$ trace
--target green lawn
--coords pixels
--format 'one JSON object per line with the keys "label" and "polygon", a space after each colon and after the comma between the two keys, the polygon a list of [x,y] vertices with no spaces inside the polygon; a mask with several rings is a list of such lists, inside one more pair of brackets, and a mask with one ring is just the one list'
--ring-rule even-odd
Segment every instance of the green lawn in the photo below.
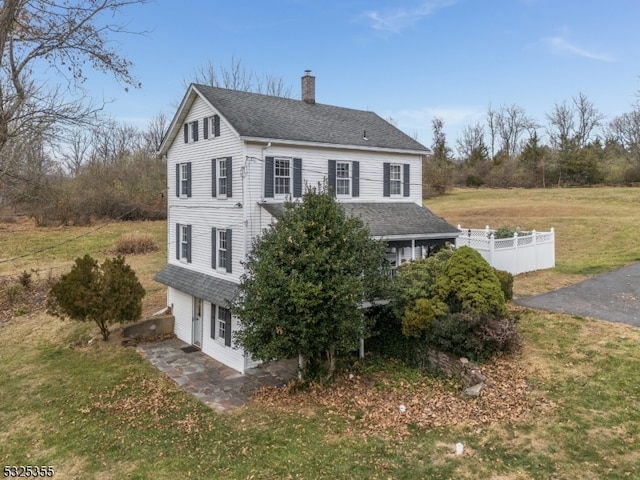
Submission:
{"label": "green lawn", "polygon": [[[640,330],[627,326],[526,310],[521,312],[521,332],[525,343],[519,358],[527,368],[532,396],[544,396],[546,403],[518,422],[475,425],[469,422],[442,428],[409,428],[408,435],[372,434],[362,427],[359,416],[342,416],[332,409],[309,404],[289,409],[275,408],[262,401],[228,414],[218,414],[180,390],[133,351],[119,346],[117,341],[86,343],[99,333],[93,325],[64,322],[39,312],[16,317],[0,327],[0,407],[0,457],[5,465],[52,465],[59,479],[194,479],[367,478],[375,479],[458,478],[507,480],[516,479],[634,479],[640,459]],[[585,274],[611,269],[640,257],[640,247],[634,234],[640,219],[640,189],[601,188],[580,190],[468,190],[425,202],[448,221],[473,228],[517,224],[526,229],[556,228],[558,269],[517,278],[516,287],[525,293],[583,278]],[[98,230],[69,228],[16,231],[18,226],[1,225],[2,258],[12,258],[36,245],[42,248],[90,231],[82,241],[1,265],[0,274],[70,265],[74,257],[86,253],[105,255],[122,232],[132,230],[151,231],[161,246],[166,236],[163,223],[118,223]],[[155,288],[153,302],[161,301],[162,291],[150,279],[162,265],[167,251],[129,258],[146,288]],[[454,454],[456,441],[465,444],[465,453],[459,457]],[[608,241],[598,246],[604,220]]]}

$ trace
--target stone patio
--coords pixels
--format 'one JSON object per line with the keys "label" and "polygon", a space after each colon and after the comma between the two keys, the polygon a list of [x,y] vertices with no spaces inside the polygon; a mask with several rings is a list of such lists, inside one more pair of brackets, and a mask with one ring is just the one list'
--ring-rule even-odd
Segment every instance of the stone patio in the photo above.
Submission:
{"label": "stone patio", "polygon": [[216,410],[223,412],[246,405],[258,390],[267,386],[284,386],[297,375],[297,359],[265,363],[242,374],[222,364],[200,351],[186,353],[180,349],[189,345],[176,338],[158,342],[142,343],[137,346],[138,351],[156,367],[174,381],[182,388]]}

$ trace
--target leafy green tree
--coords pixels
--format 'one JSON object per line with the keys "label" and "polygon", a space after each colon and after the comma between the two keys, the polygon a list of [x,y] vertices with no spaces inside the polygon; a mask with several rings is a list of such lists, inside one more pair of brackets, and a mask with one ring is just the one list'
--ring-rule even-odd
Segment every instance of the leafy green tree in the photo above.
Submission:
{"label": "leafy green tree", "polygon": [[388,279],[384,256],[385,244],[370,238],[368,230],[360,219],[346,216],[345,212],[322,185],[317,188],[308,188],[301,202],[286,204],[284,213],[277,223],[256,240],[246,262],[247,274],[242,277],[238,294],[232,302],[232,310],[240,319],[242,328],[236,337],[236,342],[258,359],[266,360],[291,357],[297,355],[305,358],[303,373],[309,377],[319,376],[324,367],[330,376],[334,373],[337,355],[356,349],[358,339],[367,337],[371,326],[365,317],[361,301],[378,299],[383,294]]}
{"label": "leafy green tree", "polygon": [[142,311],[142,301],[145,291],[139,282],[135,273],[121,256],[111,259],[106,259],[101,266],[89,254],[77,259],[70,272],[62,276],[59,281],[52,286],[48,299],[48,312],[56,316],[81,321],[94,321],[99,327],[104,340],[108,340],[109,334],[109,324],[115,322],[122,323],[139,319]]}

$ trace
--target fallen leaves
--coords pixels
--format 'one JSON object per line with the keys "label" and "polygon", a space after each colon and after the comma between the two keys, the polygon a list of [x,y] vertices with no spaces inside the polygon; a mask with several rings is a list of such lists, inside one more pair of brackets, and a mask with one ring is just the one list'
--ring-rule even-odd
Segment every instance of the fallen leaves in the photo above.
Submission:
{"label": "fallen leaves", "polygon": [[408,434],[410,426],[429,428],[461,424],[473,426],[499,422],[512,422],[522,419],[536,409],[551,408],[552,404],[532,389],[527,380],[528,373],[520,358],[504,357],[483,366],[483,373],[491,380],[477,398],[466,397],[462,392],[462,387],[452,390],[450,380],[429,377],[427,381],[395,384],[388,381],[382,373],[360,375],[344,375],[329,386],[313,384],[306,390],[290,388],[264,388],[255,395],[254,400],[267,406],[293,412],[308,412],[324,408],[328,415],[337,415],[351,419],[348,429],[351,433],[363,436],[374,434],[385,436],[403,436]]}

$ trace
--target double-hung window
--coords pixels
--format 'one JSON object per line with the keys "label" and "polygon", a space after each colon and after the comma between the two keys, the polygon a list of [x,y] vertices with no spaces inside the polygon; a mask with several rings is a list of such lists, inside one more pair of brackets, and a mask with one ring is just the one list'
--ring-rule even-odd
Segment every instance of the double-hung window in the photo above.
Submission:
{"label": "double-hung window", "polygon": [[218,305],[212,304],[211,317],[211,338],[216,339],[221,343],[222,343],[226,346],[231,346],[231,313],[229,309]]}
{"label": "double-hung window", "polygon": [[219,229],[214,227],[211,232],[212,246],[212,252],[211,265],[214,270],[221,272],[232,273],[232,229]]}
{"label": "double-hung window", "polygon": [[291,168],[290,159],[274,158],[274,193],[277,195],[286,195],[290,194],[291,176]]}
{"label": "double-hung window", "polygon": [[347,196],[351,195],[351,185],[350,162],[336,162],[336,195]]}
{"label": "double-hung window", "polygon": [[224,346],[231,346],[231,313],[229,309],[219,306],[218,305],[217,328],[218,339],[224,342]]}
{"label": "double-hung window", "polygon": [[220,136],[220,118],[217,114],[210,117],[205,117],[203,121],[203,133],[204,139],[214,138]]}
{"label": "double-hung window", "polygon": [[402,176],[402,165],[398,164],[390,164],[390,177],[389,175],[390,182],[390,195],[402,195],[402,183],[403,185]]}
{"label": "double-hung window", "polygon": [[175,185],[177,197],[191,197],[191,162],[184,163],[180,163],[176,164],[175,174],[176,176],[176,185]]}
{"label": "double-hung window", "polygon": [[228,160],[224,159],[217,160],[218,168],[217,183],[218,181],[217,190],[217,197],[227,197],[227,161]]}
{"label": "double-hung window", "polygon": [[189,190],[190,177],[189,174],[189,163],[184,163],[180,165],[180,195],[187,195]]}
{"label": "double-hung window", "polygon": [[232,197],[232,174],[233,170],[232,163],[232,157],[228,157],[224,158],[216,158],[212,159],[212,196],[223,199]]}
{"label": "double-hung window", "polygon": [[218,262],[217,267],[223,269],[227,270],[228,260],[228,241],[227,230],[218,230]]}
{"label": "double-hung window", "polygon": [[176,259],[182,262],[191,263],[191,225],[183,224],[176,224],[176,236],[175,240],[176,244]]}
{"label": "double-hung window", "polygon": [[198,140],[198,120],[190,122],[184,124],[184,143],[197,142]]}

